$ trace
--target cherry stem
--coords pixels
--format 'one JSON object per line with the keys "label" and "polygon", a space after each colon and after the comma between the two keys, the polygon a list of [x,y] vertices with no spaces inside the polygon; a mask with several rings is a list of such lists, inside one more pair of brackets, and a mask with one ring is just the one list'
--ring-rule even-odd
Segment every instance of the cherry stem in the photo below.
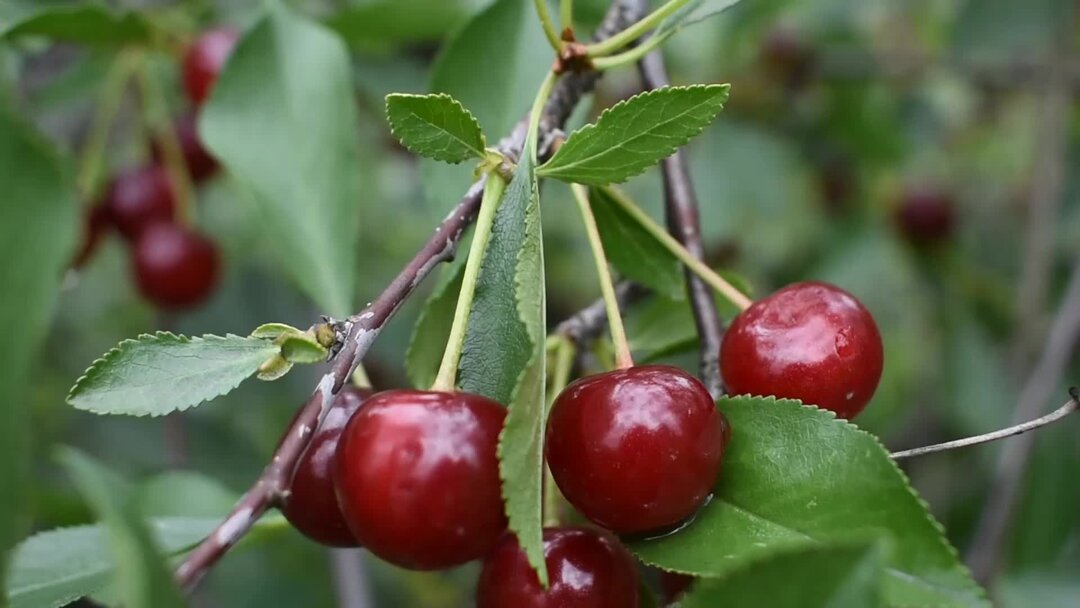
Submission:
{"label": "cherry stem", "polygon": [[745,310],[752,305],[753,301],[684,248],[680,243],[622,192],[609,185],[602,189],[626,212],[667,249],[693,272],[730,302],[741,310]]}
{"label": "cherry stem", "polygon": [[373,385],[362,363],[358,363],[350,378],[352,385],[357,388],[364,389],[371,389]]}
{"label": "cherry stem", "polygon": [[502,177],[494,170],[487,175],[473,239],[463,276],[462,283],[446,348],[435,381],[431,388],[436,391],[456,391],[456,377],[464,342],[476,286],[485,252],[489,241],[496,211],[506,184]]}
{"label": "cherry stem", "polygon": [[[545,419],[555,399],[568,385],[577,349],[573,341],[565,335],[557,334],[548,338],[547,351],[554,351],[555,362],[552,368],[546,404]],[[545,527],[558,526],[561,522],[561,501],[560,494],[549,469],[545,463],[545,477],[543,489],[543,522]]]}
{"label": "cherry stem", "polygon": [[113,62],[105,79],[86,140],[80,155],[80,165],[77,181],[77,190],[80,195],[88,198],[93,195],[101,175],[104,156],[110,133],[122,103],[127,86],[136,66],[135,57],[129,52],[121,52]]}
{"label": "cherry stem", "polygon": [[141,86],[145,116],[146,120],[155,140],[161,149],[165,167],[178,201],[178,216],[189,224],[194,218],[194,188],[183,155],[177,134],[171,123],[164,92],[156,78],[152,75],[150,65],[143,59],[138,71],[138,79]]}
{"label": "cherry stem", "polygon": [[635,63],[639,61],[646,55],[668,40],[674,32],[674,29],[664,34],[651,36],[641,44],[629,50],[613,55],[605,57],[599,57],[592,60],[592,65],[594,69],[601,70],[607,70],[631,63]]}
{"label": "cherry stem", "polygon": [[1080,390],[1074,387],[1070,391],[1071,399],[1058,409],[1042,417],[996,431],[980,435],[923,447],[892,453],[891,457],[896,460],[956,449],[995,441],[1022,434],[1056,422],[1075,412],[1080,406]]}
{"label": "cherry stem", "polygon": [[598,228],[589,202],[587,189],[579,184],[571,184],[571,188],[578,203],[597,271],[607,314],[610,332],[615,349],[616,367],[620,369],[627,369],[634,365],[629,348],[609,266],[603,247]]}
{"label": "cherry stem", "polygon": [[655,27],[664,19],[689,2],[689,0],[670,0],[653,12],[626,29],[605,40],[587,46],[587,53],[590,58],[595,58],[607,56],[627,46]]}
{"label": "cherry stem", "polygon": [[573,31],[573,0],[561,0],[560,5],[560,21],[564,30],[568,29]]}
{"label": "cherry stem", "polygon": [[547,4],[547,0],[534,0],[534,4],[548,42],[557,53],[562,51],[563,43],[553,22]]}

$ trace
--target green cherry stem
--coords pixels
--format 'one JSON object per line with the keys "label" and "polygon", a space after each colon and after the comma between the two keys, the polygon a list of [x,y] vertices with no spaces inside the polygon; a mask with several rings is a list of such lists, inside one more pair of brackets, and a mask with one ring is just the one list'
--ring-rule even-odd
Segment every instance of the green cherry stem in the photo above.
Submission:
{"label": "green cherry stem", "polygon": [[365,369],[362,363],[359,363],[356,367],[351,376],[350,381],[354,387],[364,389],[372,389],[372,384],[370,378]]}
{"label": "green cherry stem", "polygon": [[604,57],[599,57],[592,60],[592,64],[594,69],[602,71],[637,62],[650,52],[654,50],[666,41],[675,32],[673,30],[660,35],[653,35],[640,44],[624,52]]}
{"label": "green cherry stem", "polygon": [[572,32],[573,28],[573,0],[561,0],[560,5],[560,22],[565,31],[568,27]]}
{"label": "green cherry stem", "polygon": [[[548,397],[546,403],[545,420],[555,399],[568,385],[576,353],[576,346],[573,341],[563,335],[556,334],[548,338],[546,348],[549,354],[554,357],[548,389]],[[543,490],[543,521],[545,527],[558,526],[561,522],[562,499],[549,468],[545,465],[545,476]]]}
{"label": "green cherry stem", "polygon": [[109,135],[116,118],[126,90],[137,63],[135,57],[129,52],[121,52],[112,63],[104,81],[86,141],[80,153],[79,170],[77,178],[77,190],[80,195],[88,198],[92,196],[102,173],[102,167]]}
{"label": "green cherry stem", "polygon": [[589,58],[596,58],[609,55],[625,47],[642,36],[680,8],[689,2],[689,0],[670,0],[653,12],[624,30],[605,40],[586,46]]}
{"label": "green cherry stem", "polygon": [[681,244],[622,192],[608,185],[602,189],[626,212],[667,249],[693,272],[729,301],[741,310],[745,310],[754,302],[741,292],[701,261],[687,251]]}
{"label": "green cherry stem", "polygon": [[447,344],[432,390],[450,392],[456,390],[456,378],[477,281],[479,275],[483,257],[490,237],[496,211],[507,182],[495,171],[491,171],[487,175],[475,230],[464,272],[462,283]]}
{"label": "green cherry stem", "polygon": [[530,111],[526,141],[523,153],[529,154],[529,157],[535,167],[537,159],[537,136],[539,127],[539,123],[543,110],[544,106],[551,94],[558,76],[554,71],[549,71],[545,77],[541,84]]}
{"label": "green cherry stem", "polygon": [[138,78],[141,88],[145,118],[155,141],[160,146],[166,170],[176,192],[179,203],[178,216],[189,223],[194,219],[194,188],[175,129],[171,124],[164,91],[151,71],[150,65],[144,60],[139,67]]}
{"label": "green cherry stem", "polygon": [[548,42],[557,53],[562,50],[563,44],[556,27],[551,17],[547,4],[547,0],[534,0],[534,4]]}
{"label": "green cherry stem", "polygon": [[609,267],[593,212],[588,197],[588,190],[580,184],[571,184],[571,188],[578,203],[593,254],[608,318],[610,332],[615,349],[616,365],[617,369],[628,369],[634,365],[629,348]]}

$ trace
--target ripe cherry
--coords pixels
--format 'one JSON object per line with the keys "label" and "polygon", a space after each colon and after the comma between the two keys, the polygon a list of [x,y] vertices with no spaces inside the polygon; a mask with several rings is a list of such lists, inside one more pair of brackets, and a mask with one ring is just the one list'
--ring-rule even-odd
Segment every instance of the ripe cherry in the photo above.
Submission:
{"label": "ripe cherry", "polygon": [[[177,119],[173,126],[175,135],[184,161],[192,180],[199,182],[211,177],[218,169],[218,164],[216,160],[203,146],[197,130],[196,118],[194,114],[189,113]],[[155,141],[151,151],[154,159],[158,163],[163,162],[164,155]]]}
{"label": "ripe cherry", "polygon": [[222,27],[205,31],[196,38],[184,56],[182,68],[184,87],[191,101],[197,106],[201,105],[209,95],[217,79],[239,38],[239,32],[232,28]]}
{"label": "ripe cherry", "polygon": [[939,244],[948,240],[953,232],[955,220],[954,203],[950,194],[946,191],[931,187],[915,187],[904,192],[896,213],[896,221],[902,235],[909,241],[918,246],[930,246]]}
{"label": "ripe cherry", "polygon": [[211,293],[217,281],[219,270],[219,260],[216,247],[209,239],[179,225],[167,222],[159,222],[143,228],[133,246],[132,255],[136,283],[143,296],[162,309],[177,309],[190,307],[200,303]]}
{"label": "ripe cherry", "polygon": [[333,481],[333,473],[339,438],[352,415],[371,394],[370,390],[346,385],[339,393],[299,461],[290,485],[290,491],[282,509],[283,514],[296,529],[311,539],[328,546],[343,547],[358,546],[357,541],[349,530],[338,506]]}
{"label": "ripe cherry", "polygon": [[736,317],[724,337],[720,353],[722,374],[730,392],[736,394],[770,395],[797,399],[835,412],[848,420],[861,412],[876,390],[883,369],[883,345],[878,329],[870,313],[854,296],[835,286],[818,282],[804,282],[790,285],[755,303]]}
{"label": "ripe cherry", "polygon": [[175,193],[167,171],[160,165],[153,164],[125,171],[114,177],[105,196],[104,203],[108,216],[123,236],[130,240],[136,239],[145,226],[158,222],[169,222],[174,218],[176,203]]}
{"label": "ripe cherry", "polygon": [[409,390],[393,390],[376,394],[351,418],[340,440],[334,477],[339,506],[356,540],[380,558],[406,568],[424,570],[448,568],[483,556],[493,547],[506,527],[496,449],[506,410],[496,402],[476,394]]}
{"label": "ripe cherry", "polygon": [[546,454],[552,475],[566,499],[587,518],[620,534],[652,531],[678,524],[693,514],[706,500],[719,472],[723,450],[725,421],[705,387],[694,377],[675,367],[656,365],[638,366],[583,378],[571,384],[555,400],[548,420]]}
{"label": "ripe cherry", "polygon": [[514,536],[508,533],[486,559],[477,586],[477,608],[560,608],[564,607],[587,608],[636,608],[639,604],[639,577],[633,558],[617,539],[604,532],[582,527],[546,528],[543,533],[545,563],[549,577],[549,588],[544,590]]}

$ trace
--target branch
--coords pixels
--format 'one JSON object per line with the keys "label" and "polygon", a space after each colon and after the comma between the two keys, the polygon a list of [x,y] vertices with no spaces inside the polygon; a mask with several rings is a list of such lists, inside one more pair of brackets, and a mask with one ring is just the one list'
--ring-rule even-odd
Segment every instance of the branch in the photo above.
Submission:
{"label": "branch", "polygon": [[[316,388],[287,429],[270,462],[256,481],[235,506],[229,516],[189,554],[176,570],[175,577],[180,586],[190,591],[229,549],[237,543],[269,508],[280,505],[287,496],[290,481],[296,465],[337,394],[365,355],[385,325],[420,282],[441,263],[452,259],[463,231],[474,221],[480,202],[484,183],[481,179],[470,187],[464,197],[443,221],[422,248],[380,295],[361,312],[335,324],[338,337],[331,368],[320,380]],[[569,73],[557,83],[540,119],[541,156],[549,149],[553,132],[562,126],[585,93],[591,90],[599,77],[599,73]],[[647,8],[642,0],[615,0],[596,34],[596,39],[605,39],[641,18]],[[527,117],[516,125],[512,133],[500,142],[499,150],[511,158],[517,158],[522,149],[527,129]]]}
{"label": "branch", "polygon": [[[704,251],[701,235],[698,200],[690,177],[685,154],[681,149],[661,162],[665,197],[665,213],[669,231],[692,256],[704,261]],[[700,373],[703,381],[714,399],[723,395],[724,391],[719,362],[719,355],[723,331],[723,326],[717,311],[712,289],[688,268],[684,272],[690,301],[700,341]],[[647,90],[668,86],[670,82],[661,52],[653,50],[638,64],[641,77]]]}
{"label": "branch", "polygon": [[[575,314],[561,322],[555,329],[555,333],[563,335],[580,347],[599,337],[607,327],[607,316],[604,298],[599,298]],[[615,285],[615,296],[621,310],[625,310],[626,306],[644,296],[648,292],[644,287],[623,280]]]}
{"label": "branch", "polygon": [[1073,387],[1070,391],[1070,400],[1056,410],[1042,417],[996,431],[980,435],[933,445],[916,448],[892,453],[891,458],[897,460],[981,444],[1011,437],[1045,426],[1058,421],[1075,412],[1080,406],[1080,389]]}
{"label": "branch", "polygon": [[[967,561],[976,579],[986,583],[997,571],[1008,535],[1008,531],[1019,496],[1024,474],[1030,460],[1035,436],[1027,434],[1006,445],[1000,455],[996,475],[967,556]],[[1019,421],[1036,415],[1058,387],[1073,352],[1080,340],[1080,260],[1074,266],[1067,289],[1037,364],[1022,388],[1014,416]]]}

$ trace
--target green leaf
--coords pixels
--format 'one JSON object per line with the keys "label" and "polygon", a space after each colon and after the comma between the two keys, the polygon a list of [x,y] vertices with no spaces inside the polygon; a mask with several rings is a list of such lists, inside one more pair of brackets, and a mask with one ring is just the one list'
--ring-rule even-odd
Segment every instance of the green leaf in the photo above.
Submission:
{"label": "green leaf", "polygon": [[267,240],[275,244],[281,264],[301,288],[328,314],[342,316],[351,312],[357,271],[358,205],[361,199],[357,179],[359,163],[358,128],[348,54],[342,41],[330,31],[293,13],[277,0],[270,1],[265,14],[237,46],[215,86],[208,104],[201,109],[200,134],[207,146],[245,188],[250,191],[264,223]]}
{"label": "green leaf", "polygon": [[[96,592],[104,588],[112,578],[118,561],[110,554],[106,530],[99,524],[61,528],[35,534],[21,543],[14,552],[7,580],[11,608],[38,608],[63,606],[76,599]],[[168,554],[177,554],[190,548],[211,532],[219,522],[219,518],[207,518],[170,517],[149,520],[149,528],[159,546]]]}
{"label": "green leaf", "polygon": [[683,271],[680,261],[655,238],[608,196],[601,188],[591,188],[589,198],[608,260],[622,276],[674,299],[685,298]]}
{"label": "green leaf", "polygon": [[532,353],[524,369],[520,373],[509,403],[509,410],[499,441],[500,476],[510,529],[517,535],[520,544],[543,585],[547,585],[548,577],[544,558],[542,532],[543,475],[544,467],[543,453],[545,422],[546,355],[545,346],[546,306],[542,240],[538,189],[532,162],[526,153],[506,191],[502,206],[525,206],[524,236],[517,258],[514,290],[519,320],[526,330]]}
{"label": "green leaf", "polygon": [[149,41],[151,36],[150,24],[138,13],[112,7],[99,2],[68,0],[5,0],[0,6],[0,36],[14,37],[27,35],[42,36],[62,41],[105,46],[118,46]]}
{"label": "green leaf", "polygon": [[730,87],[726,85],[697,85],[686,87],[665,87],[637,95],[604,111],[595,124],[588,125],[571,134],[550,160],[537,170],[538,176],[591,185],[604,185],[621,182],[643,172],[702,132],[722,109]]}
{"label": "green leaf", "polygon": [[974,583],[943,536],[942,530],[876,438],[851,424],[835,418],[832,413],[785,400],[740,397],[723,399],[718,403],[730,421],[733,434],[713,500],[699,512],[694,522],[679,532],[662,538],[634,542],[630,546],[644,562],[667,569],[707,576],[723,576],[747,562],[782,548],[806,547],[828,542],[883,536],[892,540],[894,549],[888,560],[884,586],[885,601],[894,605],[958,607],[987,606],[982,590]]}
{"label": "green leaf", "polygon": [[185,603],[175,585],[148,527],[142,519],[131,489],[114,473],[80,452],[69,449],[62,452],[62,460],[80,491],[101,518],[116,567],[114,577],[123,605],[132,608],[152,608],[183,607]]}
{"label": "green leaf", "polygon": [[319,363],[325,361],[329,351],[316,341],[314,337],[302,334],[288,336],[282,340],[280,350],[282,357],[290,363],[309,364]]}
{"label": "green leaf", "polygon": [[248,336],[254,338],[275,339],[287,334],[292,335],[304,334],[303,330],[294,327],[287,324],[274,322],[261,325],[252,331]]}
{"label": "green leaf", "polygon": [[679,604],[680,608],[755,608],[767,606],[771,608],[876,608],[880,606],[881,584],[884,562],[884,551],[880,544],[842,544],[805,547],[780,552],[737,569],[721,579],[698,579]]}
{"label": "green leaf", "polygon": [[163,415],[178,410],[184,410],[229,392],[257,370],[262,362],[278,353],[278,347],[268,340],[228,335],[224,337],[209,335],[192,338],[163,332],[123,341],[95,362],[75,384],[66,400],[74,407],[100,414]]}
{"label": "green leaf", "polygon": [[[53,312],[61,278],[72,254],[77,222],[77,206],[73,185],[61,169],[55,150],[10,113],[0,100],[0,175],[4,176],[0,207],[0,282],[6,296],[0,299],[0,321],[8,346],[0,357],[0,394],[4,395],[0,409],[0,479],[4,480],[4,490],[0,492],[0,573],[9,547],[19,538],[28,522],[25,511],[30,507],[24,487],[28,475],[29,427],[25,390]],[[0,598],[3,591],[0,579]]]}
{"label": "green leaf", "polygon": [[446,271],[442,280],[425,303],[413,331],[405,358],[406,371],[413,387],[420,389],[428,389],[434,383],[450,332],[464,273],[464,258]]}
{"label": "green leaf", "polygon": [[350,44],[366,48],[400,44],[408,44],[440,39],[446,36],[447,32],[453,31],[474,11],[489,0],[374,0],[367,0],[359,3],[351,2],[327,21],[327,25],[338,31]]}
{"label": "green leaf", "polygon": [[479,121],[458,101],[446,94],[417,95],[403,94],[391,94],[386,97],[386,112],[392,133],[406,148],[415,153],[436,160],[449,163],[460,163],[471,158],[484,158],[486,143]]}
{"label": "green leaf", "polygon": [[158,475],[141,484],[138,489],[138,502],[140,511],[145,517],[206,518],[215,518],[219,521],[227,515],[240,497],[237,493],[225,487],[218,481],[202,474],[188,471],[169,471]]}
{"label": "green leaf", "polygon": [[[497,0],[470,20],[444,47],[432,71],[430,91],[450,94],[469,109],[483,127],[488,141],[495,142],[508,133],[529,109],[537,87],[551,67],[552,54],[532,4],[518,0]],[[471,166],[457,166],[426,160],[421,163],[421,173],[425,195],[431,202],[446,204],[457,201],[460,195],[473,180]]]}

